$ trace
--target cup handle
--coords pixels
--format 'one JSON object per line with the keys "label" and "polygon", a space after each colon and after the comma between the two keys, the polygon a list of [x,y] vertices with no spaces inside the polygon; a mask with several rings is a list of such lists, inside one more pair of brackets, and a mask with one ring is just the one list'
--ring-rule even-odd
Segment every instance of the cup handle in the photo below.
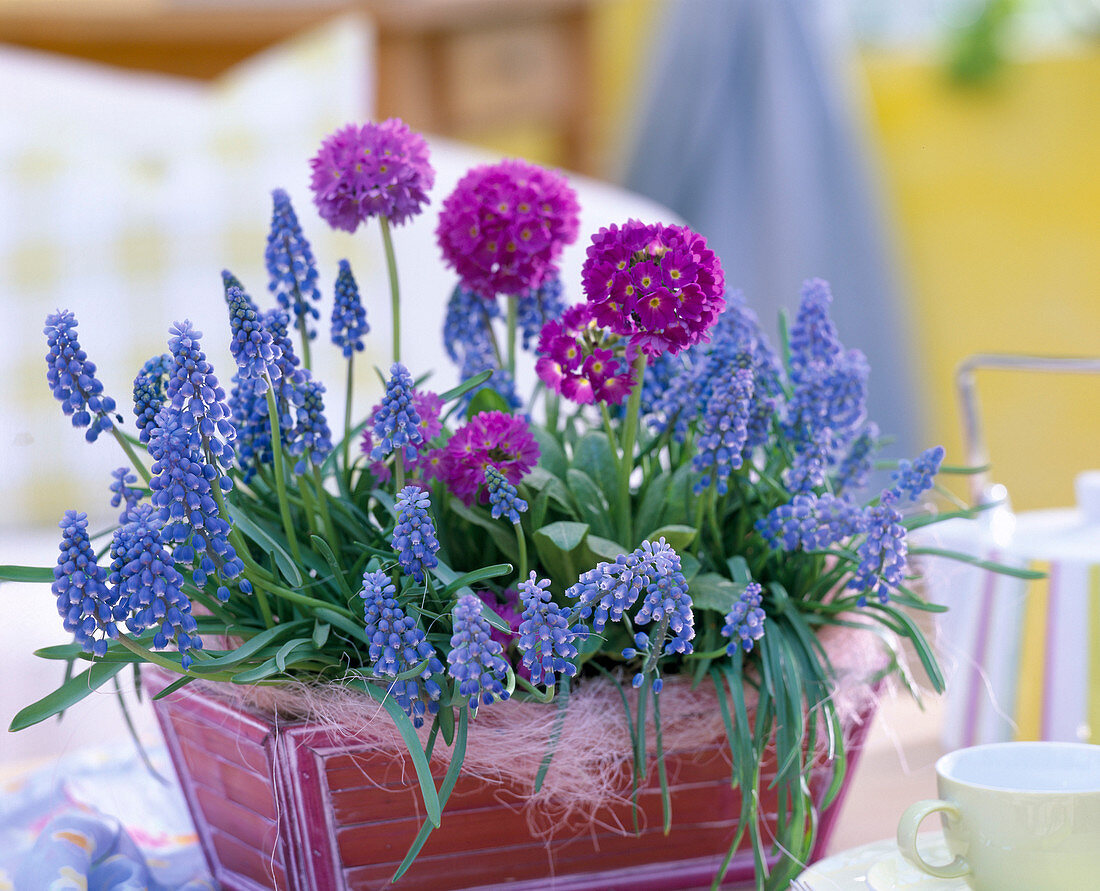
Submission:
{"label": "cup handle", "polygon": [[961,815],[956,805],[945,800],[923,800],[910,805],[902,815],[897,831],[897,843],[903,855],[911,862],[927,873],[940,878],[950,879],[959,878],[969,873],[969,866],[963,857],[957,855],[951,863],[941,865],[929,864],[920,854],[917,847],[917,832],[922,821],[930,815],[938,811],[944,812],[953,820],[961,819]]}

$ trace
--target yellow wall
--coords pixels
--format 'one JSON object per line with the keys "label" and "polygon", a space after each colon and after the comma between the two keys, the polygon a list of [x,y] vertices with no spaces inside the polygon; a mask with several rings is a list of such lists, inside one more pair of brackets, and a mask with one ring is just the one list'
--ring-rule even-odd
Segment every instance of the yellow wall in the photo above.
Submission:
{"label": "yellow wall", "polygon": [[[990,351],[1017,351],[1064,355],[1100,355],[1100,46],[1085,50],[1012,63],[988,86],[966,88],[951,86],[933,61],[867,53],[864,58],[889,194],[896,215],[900,255],[914,301],[915,341],[924,366],[932,439],[948,446],[949,460],[961,458],[958,414],[952,385],[955,365],[970,353]],[[1017,509],[1071,504],[1074,472],[1100,466],[1100,379],[985,371],[978,376],[996,479],[1006,484]]]}

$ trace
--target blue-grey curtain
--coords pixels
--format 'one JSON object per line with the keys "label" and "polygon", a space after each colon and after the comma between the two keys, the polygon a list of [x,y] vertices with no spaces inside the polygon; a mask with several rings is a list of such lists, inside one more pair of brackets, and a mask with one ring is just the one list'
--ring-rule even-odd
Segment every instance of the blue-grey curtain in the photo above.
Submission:
{"label": "blue-grey curtain", "polygon": [[845,345],[863,350],[871,363],[869,413],[883,431],[898,437],[890,454],[910,454],[922,448],[920,406],[915,396],[912,346],[871,161],[870,145],[859,115],[860,96],[853,91],[854,53],[836,4],[818,0],[669,0],[666,5],[625,177],[628,186],[674,209],[702,234],[722,259],[729,288],[740,288],[772,334],[779,307],[794,313],[802,280],[815,276],[829,280],[834,294],[833,315]]}

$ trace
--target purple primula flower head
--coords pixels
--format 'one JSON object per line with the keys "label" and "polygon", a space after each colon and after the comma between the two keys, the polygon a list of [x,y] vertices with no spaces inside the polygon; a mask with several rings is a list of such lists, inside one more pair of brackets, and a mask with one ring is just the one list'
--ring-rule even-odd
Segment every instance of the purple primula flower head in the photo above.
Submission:
{"label": "purple primula flower head", "polygon": [[[231,528],[227,518],[222,517],[213,493],[213,485],[222,485],[217,469],[204,462],[201,450],[192,444],[192,438],[180,411],[168,406],[159,412],[152,430],[148,450],[154,460],[150,485],[152,504],[158,511],[157,517],[163,525],[164,543],[174,543],[172,558],[177,563],[192,567],[192,581],[202,589],[210,579],[218,581],[217,596],[224,601],[230,597],[225,582],[240,575],[244,566],[227,538]],[[242,577],[238,587],[247,594],[251,591],[251,584]]]}
{"label": "purple primula flower head", "polygon": [[700,424],[696,453],[693,458],[692,469],[701,475],[694,487],[695,494],[700,494],[713,483],[719,496],[728,492],[728,480],[732,471],[741,467],[743,462],[743,452],[748,436],[748,423],[753,394],[753,372],[746,368],[739,368],[732,375],[715,381],[713,390],[706,404],[706,409]]}
{"label": "purple primula flower head", "polygon": [[896,507],[897,495],[893,490],[884,490],[878,504],[868,509],[866,513],[866,537],[858,549],[860,563],[847,587],[859,592],[858,605],[865,605],[868,595],[874,595],[882,603],[889,602],[891,591],[898,589],[902,583],[907,569],[907,545],[906,532],[901,516]]}
{"label": "purple primula flower head", "polygon": [[165,400],[166,382],[171,369],[171,356],[166,353],[151,358],[146,361],[134,379],[133,388],[133,398],[134,412],[139,432],[139,438],[142,443],[149,443],[149,428]]}
{"label": "purple primula flower head", "polygon": [[623,225],[601,229],[592,239],[582,271],[582,282],[588,303],[592,306],[596,324],[620,335],[630,337],[633,346],[653,359],[665,352],[677,353],[708,338],[708,333],[724,306],[724,277],[718,257],[707,248],[705,239],[685,226],[646,225],[632,219]]}
{"label": "purple primula flower head", "polygon": [[365,634],[369,643],[368,655],[372,672],[376,675],[393,677],[426,662],[423,672],[413,678],[393,681],[388,690],[417,727],[422,726],[425,714],[437,714],[442,690],[434,676],[443,674],[444,669],[436,652],[415,620],[402,610],[395,597],[395,586],[384,572],[367,570],[358,596],[363,597]]}
{"label": "purple primula flower head", "polygon": [[847,453],[838,466],[833,483],[834,492],[859,491],[865,486],[873,469],[873,454],[878,445],[879,429],[874,422],[868,422],[860,433],[853,441]]}
{"label": "purple primula flower head", "polygon": [[62,403],[63,412],[72,417],[73,427],[86,427],[85,439],[93,443],[100,433],[114,428],[110,415],[115,411],[116,404],[113,398],[103,395],[103,385],[96,377],[96,365],[89,361],[77,338],[76,328],[78,324],[74,314],[68,310],[61,310],[46,317],[44,332],[49,350],[46,356],[47,368],[47,381],[56,399]]}
{"label": "purple primula flower head", "polygon": [[113,508],[123,507],[119,519],[120,524],[128,521],[133,510],[143,496],[140,489],[133,488],[129,485],[137,482],[137,478],[128,467],[120,467],[112,472],[112,481],[109,486],[112,495],[110,503]]}
{"label": "purple primula flower head", "polygon": [[410,461],[416,458],[418,447],[425,441],[420,429],[421,420],[413,402],[413,380],[406,367],[400,363],[394,363],[390,371],[391,375],[381,404],[373,417],[373,433],[377,441],[371,453],[371,461],[379,461],[397,450],[401,450],[405,460]]}
{"label": "purple primula flower head", "polygon": [[776,507],[770,513],[756,521],[755,527],[771,548],[788,551],[813,551],[822,550],[865,531],[865,518],[863,510],[848,500],[829,493],[818,495],[803,492],[795,494],[790,503]]}
{"label": "purple primula flower head", "polygon": [[527,420],[499,411],[479,412],[452,435],[433,470],[434,475],[445,483],[451,493],[468,505],[472,504],[485,482],[485,467],[496,467],[511,484],[518,484],[537,462],[540,454],[540,446],[532,434]]}
{"label": "purple primula flower head", "polygon": [[489,465],[485,469],[488,497],[492,517],[497,520],[503,516],[512,524],[518,524],[520,520],[520,514],[527,511],[528,506],[526,501],[518,497],[518,492],[515,486],[510,483],[496,467]]}
{"label": "purple primula flower head", "polygon": [[577,583],[565,591],[565,596],[577,600],[575,616],[582,619],[592,616],[591,629],[601,633],[608,621],[617,623],[644,593],[643,603],[634,619],[635,624],[658,623],[658,630],[654,646],[658,653],[663,645],[665,653],[691,653],[694,631],[691,604],[679,557],[662,537],[655,543],[645,541],[632,554],[619,554],[614,563],[600,562],[595,569],[582,573]]}
{"label": "purple primula flower head", "polygon": [[944,446],[936,446],[926,450],[913,461],[904,459],[900,461],[897,470],[892,473],[892,479],[895,484],[892,489],[899,501],[916,501],[926,491],[934,486],[934,478],[938,471],[945,455]]}
{"label": "purple primula flower head", "polygon": [[311,188],[320,216],[334,228],[353,233],[360,224],[373,217],[383,217],[393,224],[400,225],[419,214],[429,202],[428,194],[434,183],[435,173],[429,162],[429,150],[425,139],[399,119],[392,118],[379,123],[349,124],[326,137],[317,154],[311,161]]}
{"label": "purple primula flower head", "polygon": [[331,322],[331,339],[334,345],[341,349],[345,358],[351,359],[355,352],[365,350],[364,337],[370,330],[365,309],[362,304],[358,287],[349,263],[345,258],[339,261],[339,270],[335,286],[335,296]]}
{"label": "purple primula flower head", "polygon": [[543,383],[555,392],[578,404],[605,403],[618,404],[628,397],[634,386],[634,379],[629,364],[634,355],[630,348],[615,350],[621,338],[596,326],[591,306],[585,302],[566,308],[560,319],[547,321],[540,334],[536,371]]}
{"label": "purple primula flower head", "polygon": [[531,683],[554,687],[557,675],[572,677],[576,675],[577,667],[573,661],[578,652],[574,642],[577,633],[569,626],[569,611],[557,605],[551,598],[549,579],[539,579],[533,570],[529,579],[519,582],[519,595],[523,604],[522,620],[519,627],[519,648],[522,655],[522,665],[529,671]]}
{"label": "purple primula flower head", "polygon": [[279,379],[280,375],[275,352],[279,348],[274,346],[271,333],[265,328],[252,302],[240,287],[230,286],[226,292],[231,331],[230,352],[237,364],[237,373],[234,379],[242,392],[250,388],[256,393],[265,393],[272,381]]}
{"label": "purple primula flower head", "polygon": [[448,672],[457,683],[459,695],[466,699],[470,710],[475,712],[479,706],[491,704],[495,700],[508,700],[509,694],[503,685],[509,666],[502,656],[503,648],[499,642],[492,639],[490,623],[482,616],[482,601],[473,594],[461,596],[452,611],[453,633],[447,659],[449,666]]}
{"label": "purple primula flower head", "polygon": [[565,246],[577,238],[579,208],[574,190],[563,175],[520,160],[505,160],[496,164],[477,167],[467,172],[443,204],[436,233],[446,264],[458,273],[464,287],[491,301],[499,294],[518,296],[533,291],[558,274],[556,265]]}
{"label": "purple primula flower head", "polygon": [[752,650],[756,641],[760,640],[765,634],[766,613],[762,607],[762,586],[756,582],[749,582],[725,618],[725,624],[720,631],[723,636],[730,639],[727,649],[727,655],[733,655],[739,647],[746,653]]}
{"label": "purple primula flower head", "polygon": [[301,389],[302,401],[297,408],[297,417],[292,438],[287,447],[288,454],[303,457],[295,464],[295,474],[304,474],[308,468],[304,456],[308,456],[309,462],[319,467],[333,450],[330,430],[327,424],[323,399],[325,387],[306,372],[306,379]]}
{"label": "purple primula flower head", "polygon": [[316,263],[309,241],[305,238],[288,194],[281,188],[273,191],[273,213],[265,254],[265,263],[269,276],[269,289],[275,296],[279,306],[289,313],[293,312],[296,325],[304,330],[308,339],[316,338],[316,331],[310,327],[310,320],[319,318],[320,312],[314,304],[321,300]]}
{"label": "purple primula flower head", "polygon": [[436,554],[439,549],[439,544],[436,538],[434,524],[429,511],[431,506],[429,493],[417,485],[408,485],[398,492],[395,501],[396,523],[391,540],[391,546],[398,555],[398,560],[405,574],[413,577],[418,584],[425,583],[425,571],[438,565]]}
{"label": "purple primula flower head", "polygon": [[191,651],[202,649],[202,640],[198,633],[189,598],[183,592],[184,577],[175,567],[162,536],[162,525],[151,505],[141,505],[134,512],[130,520],[115,531],[110,550],[112,559],[110,582],[128,611],[127,628],[138,636],[150,628],[156,629],[153,641],[154,648],[162,649],[173,641],[180,653],[182,667],[187,670],[192,662]]}
{"label": "purple primula flower head", "polygon": [[87,532],[87,514],[68,509],[59,524],[62,534],[52,588],[65,629],[71,632],[84,651],[100,657],[106,653],[108,638],[116,640],[118,632],[117,625],[126,615],[125,605],[119,603],[119,594],[107,586],[108,572],[98,565]]}
{"label": "purple primula flower head", "polygon": [[178,414],[181,425],[187,432],[192,447],[201,449],[207,463],[221,468],[233,460],[234,454],[231,444],[236,435],[226,400],[226,395],[200,345],[201,334],[188,319],[171,326],[168,344],[172,360],[166,391],[166,401]]}

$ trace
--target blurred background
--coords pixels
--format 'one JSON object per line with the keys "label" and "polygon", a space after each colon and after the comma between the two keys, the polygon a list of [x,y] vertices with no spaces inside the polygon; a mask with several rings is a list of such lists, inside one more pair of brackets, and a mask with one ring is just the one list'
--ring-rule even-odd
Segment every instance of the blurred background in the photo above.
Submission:
{"label": "blurred background", "polygon": [[[681,218],[703,233],[722,258],[729,286],[741,288],[772,332],[778,310],[795,310],[801,280],[816,275],[832,281],[839,334],[871,359],[871,412],[900,457],[943,442],[949,464],[965,461],[952,374],[968,354],[1005,351],[1090,356],[1100,347],[1100,0],[218,0],[0,0],[0,505],[0,563],[53,563],[52,529],[66,507],[88,510],[94,527],[110,524],[109,471],[123,462],[107,437],[92,447],[68,426],[44,381],[42,320],[60,306],[76,312],[82,340],[109,391],[125,408],[134,371],[162,349],[169,323],[186,315],[197,323],[216,368],[228,362],[219,272],[228,267],[259,297],[267,284],[262,261],[273,187],[287,188],[321,264],[323,290],[330,296],[338,258],[349,257],[364,287],[377,353],[360,364],[362,412],[379,395],[369,365],[384,361],[388,340],[381,253],[374,232],[348,236],[323,227],[309,202],[307,163],[324,135],[347,121],[398,116],[429,135],[441,170],[429,212],[396,235],[405,291],[425,323],[408,337],[411,364],[435,369],[440,387],[456,379],[440,350],[441,307],[453,283],[438,261],[432,238],[437,207],[466,166],[505,154],[572,170],[595,202],[582,221],[582,234],[613,221],[620,206]],[[1019,510],[1072,504],[1074,474],[1098,464],[1100,379],[987,372],[978,378],[995,472]],[[0,676],[21,678],[0,719],[57,683],[14,655],[62,636],[50,603],[41,624],[3,622]],[[40,753],[43,736],[0,737],[0,763]],[[562,263],[567,292],[577,300],[585,234]],[[318,360],[321,379],[340,381],[335,350]],[[0,592],[6,616],[20,615],[11,599],[31,589],[7,585]]]}

